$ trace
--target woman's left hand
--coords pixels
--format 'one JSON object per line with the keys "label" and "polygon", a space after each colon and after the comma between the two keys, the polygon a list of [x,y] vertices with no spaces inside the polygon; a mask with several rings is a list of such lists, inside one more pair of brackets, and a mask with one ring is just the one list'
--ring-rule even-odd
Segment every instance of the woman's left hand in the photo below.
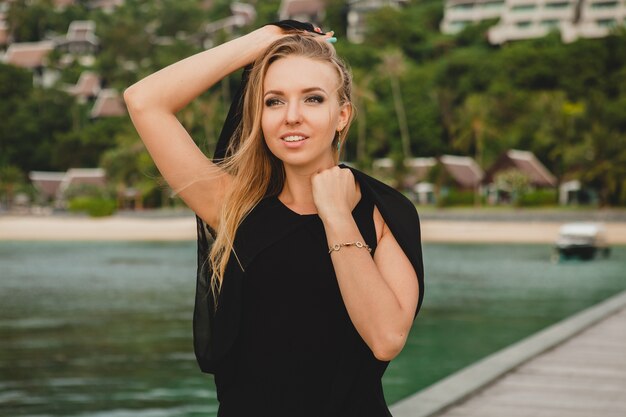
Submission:
{"label": "woman's left hand", "polygon": [[319,217],[323,220],[347,215],[351,215],[352,211],[357,204],[360,198],[360,191],[353,175],[350,169],[344,169],[337,166],[324,170],[313,175],[311,179],[314,202],[318,211]]}

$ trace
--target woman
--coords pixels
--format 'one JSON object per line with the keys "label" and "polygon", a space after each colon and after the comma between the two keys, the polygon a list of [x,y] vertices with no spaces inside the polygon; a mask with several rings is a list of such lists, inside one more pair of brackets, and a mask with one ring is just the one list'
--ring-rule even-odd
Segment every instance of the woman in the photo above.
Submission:
{"label": "woman", "polygon": [[[197,214],[199,221],[199,269],[194,320],[194,348],[202,371],[214,373],[222,417],[257,416],[389,416],[380,380],[389,361],[402,350],[423,296],[423,283],[418,219],[413,205],[396,191],[354,169],[338,166],[339,153],[354,114],[350,98],[351,78],[329,41],[332,36],[295,21],[265,26],[249,34],[176,63],[130,86],[124,94],[133,123],[166,181]],[[252,63],[244,90],[241,119],[229,140],[225,157],[212,162],[197,148],[174,114],[229,73]],[[209,250],[204,224],[215,239]]]}

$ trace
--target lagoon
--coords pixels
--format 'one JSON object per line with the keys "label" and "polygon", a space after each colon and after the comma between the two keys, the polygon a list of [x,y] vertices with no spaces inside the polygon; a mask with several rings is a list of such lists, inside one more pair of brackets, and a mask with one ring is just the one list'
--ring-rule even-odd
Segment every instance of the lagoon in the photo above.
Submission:
{"label": "lagoon", "polygon": [[[177,417],[216,416],[217,406],[212,376],[199,372],[193,355],[191,325],[195,284],[195,242],[6,242],[0,243],[0,415],[15,416]],[[391,404],[477,360],[626,288],[626,246],[615,247],[609,259],[590,262],[550,263],[550,247],[546,245],[425,244],[424,250],[426,273],[426,298],[404,350],[390,365],[383,379],[386,399]]]}

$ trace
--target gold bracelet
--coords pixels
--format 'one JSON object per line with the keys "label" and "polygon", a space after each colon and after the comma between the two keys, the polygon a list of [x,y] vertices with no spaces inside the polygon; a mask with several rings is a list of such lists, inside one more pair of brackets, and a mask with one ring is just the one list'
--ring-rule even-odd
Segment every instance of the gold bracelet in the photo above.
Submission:
{"label": "gold bracelet", "polygon": [[371,248],[367,244],[360,241],[354,241],[356,242],[351,242],[335,244],[331,246],[329,246],[329,254],[333,252],[334,251],[338,251],[344,246],[355,246],[359,248],[365,248],[370,252],[371,252]]}

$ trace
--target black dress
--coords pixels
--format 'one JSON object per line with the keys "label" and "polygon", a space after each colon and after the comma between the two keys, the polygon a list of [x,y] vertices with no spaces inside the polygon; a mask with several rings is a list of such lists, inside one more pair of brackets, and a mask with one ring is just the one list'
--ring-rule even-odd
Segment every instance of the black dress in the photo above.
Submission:
{"label": "black dress", "polygon": [[[384,399],[381,380],[388,363],[376,359],[351,322],[341,296],[328,249],[323,223],[317,214],[301,215],[288,208],[275,195],[263,199],[248,216],[237,232],[236,242],[255,240],[255,236],[247,236],[246,221],[259,221],[254,212],[262,212],[265,220],[275,227],[283,222],[289,231],[264,249],[246,266],[241,291],[241,314],[239,332],[231,348],[214,373],[220,404],[218,417],[391,417]],[[365,241],[372,249],[372,257],[376,248],[376,236],[373,218],[374,202],[363,194],[352,214]]]}

